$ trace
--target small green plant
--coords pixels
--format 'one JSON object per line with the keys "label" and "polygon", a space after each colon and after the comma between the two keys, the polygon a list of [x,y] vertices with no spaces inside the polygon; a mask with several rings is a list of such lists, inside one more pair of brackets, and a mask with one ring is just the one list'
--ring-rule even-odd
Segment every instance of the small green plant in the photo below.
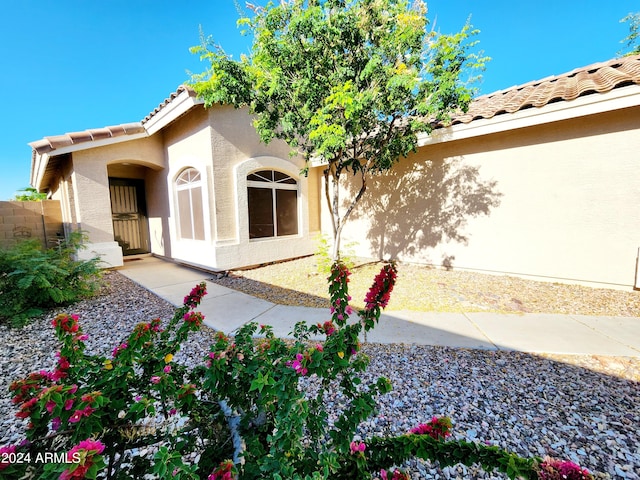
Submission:
{"label": "small green plant", "polygon": [[64,305],[72,303],[95,293],[99,287],[100,270],[98,257],[83,262],[75,259],[78,250],[83,247],[85,236],[80,232],[74,232],[59,246],[44,250],[37,240],[26,240],[9,249],[0,249],[0,321],[15,326],[23,325],[32,317],[41,313],[46,309],[58,305]]}
{"label": "small green plant", "polygon": [[[325,234],[319,233],[316,237],[317,248],[315,254],[317,261],[317,268],[319,274],[329,275],[334,261],[331,257],[332,248],[329,237]],[[350,242],[346,244],[345,249],[340,251],[340,262],[350,269],[353,269],[355,265],[355,248],[357,244],[356,242]]]}

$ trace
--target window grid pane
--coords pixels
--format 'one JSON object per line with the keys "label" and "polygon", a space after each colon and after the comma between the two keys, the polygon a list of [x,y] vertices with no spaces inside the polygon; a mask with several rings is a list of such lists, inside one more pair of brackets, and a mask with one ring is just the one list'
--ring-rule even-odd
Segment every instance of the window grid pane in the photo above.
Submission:
{"label": "window grid pane", "polygon": [[293,190],[276,190],[276,202],[277,224],[277,236],[293,235],[298,233],[297,196],[297,192]]}
{"label": "window grid pane", "polygon": [[256,238],[273,237],[275,233],[274,229],[273,214],[273,203],[272,190],[265,188],[258,188],[248,187],[248,204],[249,226],[249,238]]}
{"label": "window grid pane", "polygon": [[196,187],[191,189],[191,204],[192,220],[193,234],[192,238],[196,240],[205,240],[204,225],[204,214],[203,210],[202,187]]}
{"label": "window grid pane", "polygon": [[247,175],[249,239],[292,235],[296,235],[298,231],[297,183],[296,179],[284,173],[273,170],[261,170]]}
{"label": "window grid pane", "polygon": [[191,215],[191,202],[189,190],[178,190],[178,213],[180,232],[181,238],[189,239],[193,239]]}
{"label": "window grid pane", "polygon": [[200,171],[194,168],[187,168],[176,178],[177,207],[179,234],[181,239],[200,240],[205,240],[203,196]]}

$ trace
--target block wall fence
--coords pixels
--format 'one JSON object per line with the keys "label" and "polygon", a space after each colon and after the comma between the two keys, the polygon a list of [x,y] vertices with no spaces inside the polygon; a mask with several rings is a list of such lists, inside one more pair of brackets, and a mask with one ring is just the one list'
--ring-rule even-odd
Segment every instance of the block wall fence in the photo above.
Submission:
{"label": "block wall fence", "polygon": [[64,239],[64,230],[60,202],[56,200],[22,202],[18,201],[0,201],[0,248],[8,248],[25,239],[38,239],[45,248],[55,247],[60,240]]}

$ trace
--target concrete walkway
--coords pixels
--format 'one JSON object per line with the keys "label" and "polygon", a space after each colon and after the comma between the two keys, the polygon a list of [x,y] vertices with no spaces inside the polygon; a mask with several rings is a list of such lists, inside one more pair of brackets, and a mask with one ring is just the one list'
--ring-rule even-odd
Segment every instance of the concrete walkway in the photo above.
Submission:
{"label": "concrete walkway", "polygon": [[[387,311],[382,315],[379,325],[367,335],[367,341],[379,343],[400,343],[498,350],[512,350],[535,353],[585,354],[613,356],[640,357],[640,318],[628,317],[543,314],[451,313],[404,311]],[[275,335],[287,337],[297,322],[305,321],[311,324],[325,321],[330,318],[328,309],[282,306],[207,281],[207,292],[199,309],[205,316],[205,323],[216,330],[231,333],[244,324],[251,321],[273,326]],[[182,305],[184,296],[197,284],[210,278],[212,274],[153,257],[140,257],[127,262],[118,271],[140,285],[175,305]]]}

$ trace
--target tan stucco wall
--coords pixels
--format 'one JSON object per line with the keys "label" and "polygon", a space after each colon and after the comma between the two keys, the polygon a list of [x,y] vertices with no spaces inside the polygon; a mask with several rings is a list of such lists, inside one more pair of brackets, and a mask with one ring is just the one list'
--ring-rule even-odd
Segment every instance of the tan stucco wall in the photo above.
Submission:
{"label": "tan stucco wall", "polygon": [[122,255],[120,247],[114,240],[108,178],[108,165],[112,164],[125,163],[158,169],[164,166],[164,156],[160,137],[150,137],[78,151],[72,153],[73,170],[70,176],[70,181],[73,193],[70,197],[73,198],[74,217],[78,227],[87,233],[91,245],[87,252],[102,255],[106,266],[117,266],[122,264]]}
{"label": "tan stucco wall", "polygon": [[[299,177],[301,214],[299,236],[256,241],[249,241],[247,231],[247,212],[242,199],[246,197],[246,170],[249,166],[282,170],[297,177],[303,164],[301,160],[289,158],[289,148],[282,142],[273,141],[270,145],[261,144],[246,110],[237,110],[229,106],[216,106],[206,110],[200,105],[162,130],[166,150],[167,166],[165,189],[168,193],[169,210],[165,224],[161,225],[161,216],[150,222],[153,238],[161,228],[165,246],[161,248],[152,238],[153,252],[208,268],[225,269],[278,260],[312,253],[314,248],[309,233],[309,204],[315,209],[314,228],[319,228],[319,219],[313,193],[310,202],[307,190],[308,180],[303,177]],[[206,225],[204,242],[180,239],[176,227],[176,202],[174,190],[175,179],[186,167],[193,167],[199,170],[205,182],[204,196]]]}
{"label": "tan stucco wall", "polygon": [[[394,171],[370,183],[363,203],[344,232],[345,241],[358,241],[358,254],[376,258],[389,256],[404,260],[440,265],[448,263],[458,268],[630,286],[634,283],[636,257],[640,237],[640,108],[623,110],[459,141],[424,146],[416,155],[402,161]],[[323,225],[327,231],[329,218],[323,211]]]}
{"label": "tan stucco wall", "polygon": [[0,248],[10,248],[22,240],[39,240],[44,248],[56,247],[58,241],[64,238],[60,202],[52,200],[22,202],[14,201],[0,201]]}

